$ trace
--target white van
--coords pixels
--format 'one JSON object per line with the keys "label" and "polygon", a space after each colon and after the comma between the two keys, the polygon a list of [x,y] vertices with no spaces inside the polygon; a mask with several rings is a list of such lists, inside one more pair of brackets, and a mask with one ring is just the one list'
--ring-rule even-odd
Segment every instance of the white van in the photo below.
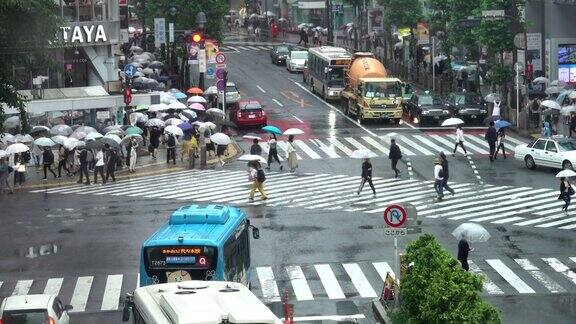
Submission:
{"label": "white van", "polygon": [[0,307],[0,324],[31,323],[67,324],[69,320],[68,310],[72,310],[72,306],[63,304],[57,296],[48,294],[37,294],[33,295],[26,295],[12,296],[5,298]]}
{"label": "white van", "polygon": [[286,59],[286,67],[289,72],[299,71],[303,71],[305,65],[308,59],[308,51],[291,51],[289,56]]}

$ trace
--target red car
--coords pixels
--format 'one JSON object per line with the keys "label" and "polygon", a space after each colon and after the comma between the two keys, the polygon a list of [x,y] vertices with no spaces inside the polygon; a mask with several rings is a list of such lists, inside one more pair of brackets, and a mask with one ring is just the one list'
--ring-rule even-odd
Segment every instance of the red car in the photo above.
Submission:
{"label": "red car", "polygon": [[266,113],[263,108],[262,104],[258,100],[252,99],[239,100],[236,104],[235,104],[230,112],[230,120],[234,122],[237,126],[265,126],[267,123],[267,117]]}

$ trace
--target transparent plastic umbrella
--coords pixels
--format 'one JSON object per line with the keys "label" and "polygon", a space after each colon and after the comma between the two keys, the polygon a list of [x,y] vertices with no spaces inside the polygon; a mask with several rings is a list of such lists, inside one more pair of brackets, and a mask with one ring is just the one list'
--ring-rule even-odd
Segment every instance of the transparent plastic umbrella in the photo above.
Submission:
{"label": "transparent plastic umbrella", "polygon": [[50,133],[53,135],[59,135],[68,136],[72,133],[72,129],[70,126],[66,125],[56,125],[51,128]]}
{"label": "transparent plastic umbrella", "polygon": [[30,148],[26,145],[22,143],[16,143],[8,146],[5,151],[9,154],[13,154],[22,153],[30,150]]}
{"label": "transparent plastic umbrella", "polygon": [[371,151],[366,149],[360,149],[352,152],[351,157],[350,155],[351,158],[360,159],[372,158],[377,157],[377,155]]}
{"label": "transparent plastic umbrella", "polygon": [[183,131],[182,129],[178,127],[173,125],[168,125],[164,130],[165,133],[169,133],[178,136],[183,136]]}
{"label": "transparent plastic umbrella", "polygon": [[481,225],[476,223],[463,223],[456,228],[451,234],[458,239],[465,237],[468,241],[473,243],[478,242],[484,242],[488,241],[491,236],[487,230]]}
{"label": "transparent plastic umbrella", "polygon": [[211,134],[210,138],[213,142],[219,145],[227,145],[231,143],[232,142],[229,136],[223,133],[216,133],[212,135]]}
{"label": "transparent plastic umbrella", "polygon": [[56,145],[56,143],[52,140],[50,138],[44,137],[40,137],[35,140],[34,143],[35,144],[38,146],[46,147],[50,147]]}

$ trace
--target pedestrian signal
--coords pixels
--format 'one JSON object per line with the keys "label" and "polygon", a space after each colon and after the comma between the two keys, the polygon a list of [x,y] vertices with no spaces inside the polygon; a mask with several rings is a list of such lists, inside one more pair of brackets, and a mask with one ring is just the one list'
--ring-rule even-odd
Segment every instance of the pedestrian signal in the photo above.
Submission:
{"label": "pedestrian signal", "polygon": [[199,44],[203,42],[204,40],[204,36],[203,34],[199,32],[196,32],[191,35],[191,41],[196,44]]}

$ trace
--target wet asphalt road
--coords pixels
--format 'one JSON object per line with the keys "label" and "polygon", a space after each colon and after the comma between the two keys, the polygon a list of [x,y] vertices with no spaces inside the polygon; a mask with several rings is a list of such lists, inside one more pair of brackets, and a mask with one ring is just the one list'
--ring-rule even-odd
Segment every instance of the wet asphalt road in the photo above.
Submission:
{"label": "wet asphalt road", "polygon": [[[28,292],[42,292],[49,278],[64,278],[60,295],[65,302],[73,298],[77,277],[94,277],[86,303],[86,311],[72,316],[79,323],[120,322],[120,312],[100,312],[107,275],[123,274],[122,293],[132,291],[136,285],[139,261],[139,249],[142,241],[166,220],[171,211],[193,199],[148,198],[137,195],[32,193],[20,192],[14,196],[1,196],[0,263],[0,296],[10,295],[21,280],[33,280]],[[345,265],[357,264],[377,295],[383,285],[373,266],[373,262],[387,262],[393,266],[393,240],[384,235],[382,213],[351,212],[343,208],[304,208],[264,205],[250,205],[247,200],[240,203],[261,231],[261,239],[252,241],[252,267],[270,267],[275,274],[280,295],[288,288],[297,316],[363,315],[361,322],[373,322],[369,301],[347,275]],[[476,245],[470,257],[503,295],[483,291],[487,299],[501,309],[505,323],[571,323],[576,317],[576,260],[574,230],[549,227],[524,226],[486,221],[482,222],[492,235],[489,242]],[[303,139],[382,137],[392,131],[408,139],[420,135],[443,134],[441,130],[377,124],[360,125],[343,115],[335,104],[327,104],[302,88],[301,74],[289,74],[284,68],[271,65],[267,51],[241,51],[228,54],[229,79],[238,84],[243,98],[257,98],[263,102],[269,115],[269,122],[282,128],[297,127],[307,131]],[[475,154],[469,159],[461,155],[450,156],[451,180],[457,184],[471,184],[463,201],[478,199],[477,206],[496,203],[494,213],[513,211],[514,204],[506,204],[506,200],[517,199],[519,205],[540,198],[516,196],[505,191],[504,186],[529,188],[549,194],[549,202],[554,204],[557,185],[553,170],[541,169],[530,171],[511,158],[490,163],[485,155]],[[299,163],[299,180],[318,174],[356,176],[360,175],[360,161],[347,158],[308,159],[299,151],[304,158]],[[450,233],[455,227],[467,219],[453,220],[445,217],[422,217],[423,231],[433,233],[446,248],[455,253],[457,243]],[[432,156],[407,154],[399,166],[404,172],[402,179],[420,182],[432,180]],[[291,266],[300,266],[306,278],[315,300],[297,300],[285,268]],[[329,264],[347,298],[338,300],[329,299],[325,287],[315,271],[316,266]],[[392,174],[387,157],[373,159],[374,177],[390,178]],[[411,187],[406,183],[377,187],[379,198]],[[526,220],[558,215],[559,208],[549,207],[545,216],[528,212],[513,215]],[[428,199],[423,208],[431,216],[443,207]],[[244,163],[235,162],[218,169],[227,172],[246,169]],[[537,270],[525,271],[516,260],[528,260]],[[258,296],[264,295],[255,272],[252,281]],[[408,191],[417,196],[427,187],[423,184]],[[281,304],[272,302],[270,306],[278,315],[282,315]],[[495,186],[488,194],[484,191],[476,199],[473,192],[485,190],[486,186]],[[558,260],[568,269],[549,264],[551,258]],[[414,236],[399,239],[401,248]],[[345,207],[356,206],[354,201],[343,201]],[[290,192],[279,192],[283,199],[289,199]],[[365,188],[362,197],[369,199],[369,188]],[[458,216],[458,210],[444,210]],[[510,269],[517,279],[507,273],[505,268]],[[357,189],[355,184],[350,186],[350,193]],[[408,163],[414,172],[407,172]],[[274,187],[271,177],[267,184]],[[198,188],[199,194],[208,189]],[[497,267],[500,261],[506,268]],[[483,217],[492,215],[489,210]]]}

